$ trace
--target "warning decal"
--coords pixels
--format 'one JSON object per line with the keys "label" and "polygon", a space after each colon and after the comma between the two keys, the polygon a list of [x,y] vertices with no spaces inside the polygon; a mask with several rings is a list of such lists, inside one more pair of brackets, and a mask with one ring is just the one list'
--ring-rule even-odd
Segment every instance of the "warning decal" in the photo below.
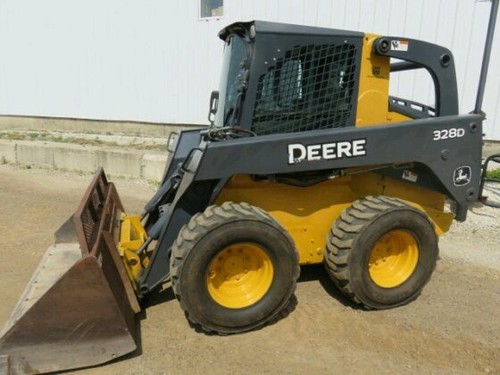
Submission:
{"label": "warning decal", "polygon": [[408,49],[409,44],[407,40],[392,40],[391,43],[391,50],[396,51],[401,51],[405,52],[409,50]]}

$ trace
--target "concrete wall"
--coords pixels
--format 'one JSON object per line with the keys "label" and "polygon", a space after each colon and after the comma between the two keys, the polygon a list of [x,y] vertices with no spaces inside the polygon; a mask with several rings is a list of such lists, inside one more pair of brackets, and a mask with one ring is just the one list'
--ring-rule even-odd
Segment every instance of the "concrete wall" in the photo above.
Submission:
{"label": "concrete wall", "polygon": [[171,132],[178,132],[184,129],[189,129],[203,127],[199,125],[181,124],[166,124],[139,122],[79,119],[63,118],[38,117],[22,116],[4,116],[0,115],[0,131],[5,130],[19,130],[26,131],[30,130],[41,131],[52,131],[74,133],[88,133],[126,135],[131,135],[147,137],[167,138]]}
{"label": "concrete wall", "polygon": [[[472,0],[252,0],[224,0],[224,16],[199,20],[198,0],[105,0],[43,0],[0,0],[0,114],[51,116],[172,123],[207,123],[208,101],[210,91],[217,88],[222,42],[215,36],[222,27],[237,20],[257,19],[341,28],[424,39],[446,46],[454,52],[457,66],[461,113],[469,112],[473,106],[490,3]],[[483,109],[488,115],[485,129],[488,139],[500,139],[500,65],[492,63]],[[427,102],[433,101],[429,80],[421,73],[413,73],[392,83],[392,93]],[[492,62],[500,60],[500,30],[495,38]]]}
{"label": "concrete wall", "polygon": [[159,182],[163,175],[169,154],[165,152],[149,152],[130,149],[108,148],[48,142],[12,141],[0,139],[0,163],[9,163],[27,167],[45,168],[88,173],[94,173],[99,167],[103,167],[110,176],[119,176],[133,178],[141,178],[145,180]]}

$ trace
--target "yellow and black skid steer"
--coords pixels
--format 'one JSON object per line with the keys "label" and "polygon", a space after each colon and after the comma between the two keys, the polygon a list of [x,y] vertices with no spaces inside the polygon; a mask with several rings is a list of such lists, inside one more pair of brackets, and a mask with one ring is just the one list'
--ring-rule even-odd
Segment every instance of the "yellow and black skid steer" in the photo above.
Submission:
{"label": "yellow and black skid steer", "polygon": [[[348,299],[368,309],[385,309],[404,305],[417,298],[432,275],[438,256],[438,236],[446,233],[454,220],[465,221],[469,205],[479,200],[482,187],[482,102],[499,0],[493,0],[475,111],[460,115],[453,53],[444,47],[411,38],[258,21],[233,23],[218,33],[225,45],[220,89],[211,93],[208,129],[184,131],[168,140],[170,157],[159,189],[139,216],[127,216],[116,190],[101,168],[94,177],[72,219],[56,233],[56,243],[48,250],[0,337],[0,370],[11,374],[52,372],[101,364],[135,350],[137,341],[135,316],[141,309],[141,301],[168,280],[189,322],[202,331],[220,334],[239,333],[257,329],[286,316],[293,307],[293,296],[301,266],[323,263],[334,284]],[[433,106],[389,95],[389,82],[396,73],[418,69],[428,71],[435,87],[435,102]]]}

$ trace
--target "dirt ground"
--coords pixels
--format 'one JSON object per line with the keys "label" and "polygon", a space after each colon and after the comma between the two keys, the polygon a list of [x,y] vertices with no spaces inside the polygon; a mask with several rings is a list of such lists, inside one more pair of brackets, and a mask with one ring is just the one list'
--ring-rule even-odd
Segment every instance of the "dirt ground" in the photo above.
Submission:
{"label": "dirt ground", "polygon": [[[303,267],[296,293],[298,303],[294,311],[285,319],[273,325],[251,333],[226,337],[210,336],[195,332],[189,325],[169,289],[151,298],[141,320],[141,350],[107,365],[73,372],[77,374],[347,374],[500,374],[500,241],[500,210],[478,206],[472,209],[468,222],[454,225],[452,231],[440,241],[441,257],[431,281],[417,300],[406,306],[386,311],[365,311],[349,305],[336,291],[322,267]],[[0,227],[3,239],[0,251],[0,327],[4,324],[44,252],[53,241],[52,234],[74,211],[91,177],[38,170],[19,169],[8,165],[0,165]],[[128,213],[138,212],[155,189],[136,181],[114,180]]]}

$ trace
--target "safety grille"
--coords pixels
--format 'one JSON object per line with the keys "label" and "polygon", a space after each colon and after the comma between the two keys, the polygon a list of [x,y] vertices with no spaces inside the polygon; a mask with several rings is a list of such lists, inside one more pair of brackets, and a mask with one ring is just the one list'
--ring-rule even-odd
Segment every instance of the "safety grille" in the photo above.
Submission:
{"label": "safety grille", "polygon": [[319,45],[297,46],[286,52],[284,57],[277,60],[259,80],[253,117],[253,131],[260,135],[279,133],[299,132],[336,127],[345,127],[353,110],[353,95],[355,84],[355,66],[356,48],[353,44],[329,45]]}

